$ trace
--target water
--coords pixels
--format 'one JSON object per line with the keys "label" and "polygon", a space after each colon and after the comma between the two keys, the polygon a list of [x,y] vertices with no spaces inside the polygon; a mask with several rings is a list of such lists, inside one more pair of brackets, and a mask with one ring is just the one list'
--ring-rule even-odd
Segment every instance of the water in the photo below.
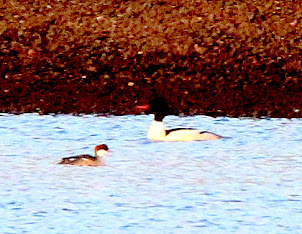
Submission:
{"label": "water", "polygon": [[[12,115],[1,114],[0,119],[0,215],[0,233],[253,233],[302,233],[302,120],[274,119],[266,120],[219,118],[214,119],[203,116],[187,117],[183,118],[172,116],[165,117],[166,127],[193,127],[203,130],[209,130],[231,138],[215,141],[193,142],[149,142],[145,135],[153,116],[139,116],[99,117],[91,115],[78,117],[69,115],[41,116],[34,114]],[[85,153],[93,153],[93,146],[106,142],[112,152],[106,159],[106,167],[77,167],[57,165],[62,157]]]}

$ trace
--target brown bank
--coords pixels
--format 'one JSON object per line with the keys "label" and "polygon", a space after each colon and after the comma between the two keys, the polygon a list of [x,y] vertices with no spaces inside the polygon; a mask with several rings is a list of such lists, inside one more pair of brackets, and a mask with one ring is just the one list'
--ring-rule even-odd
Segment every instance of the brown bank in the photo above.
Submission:
{"label": "brown bank", "polygon": [[26,3],[15,1],[5,1],[0,10],[0,112],[19,113],[29,112],[50,113],[73,113],[136,114],[136,103],[151,98],[155,92],[166,98],[173,109],[173,114],[205,114],[213,116],[298,117],[302,117],[302,4],[298,1],[256,1],[252,0],[240,1],[193,1],[189,0],[171,1],[129,1],[81,0],[56,2],[33,0]]}

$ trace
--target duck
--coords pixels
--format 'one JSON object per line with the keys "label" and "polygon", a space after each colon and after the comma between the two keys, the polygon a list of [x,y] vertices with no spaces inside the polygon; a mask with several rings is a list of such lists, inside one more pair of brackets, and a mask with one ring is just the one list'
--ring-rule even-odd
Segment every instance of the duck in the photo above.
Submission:
{"label": "duck", "polygon": [[137,109],[146,113],[154,113],[154,118],[149,127],[147,135],[147,139],[154,141],[192,141],[211,140],[215,140],[223,138],[223,137],[217,134],[207,131],[201,131],[196,129],[190,128],[178,128],[166,130],[165,125],[163,122],[164,117],[166,117],[169,113],[169,107],[165,99],[158,97],[156,97],[147,104],[138,106],[137,105]]}
{"label": "duck", "polygon": [[108,153],[109,149],[107,145],[106,144],[103,144],[95,146],[95,156],[88,155],[86,154],[75,156],[63,158],[58,164],[63,164],[81,166],[104,166],[105,164],[104,160],[104,156]]}

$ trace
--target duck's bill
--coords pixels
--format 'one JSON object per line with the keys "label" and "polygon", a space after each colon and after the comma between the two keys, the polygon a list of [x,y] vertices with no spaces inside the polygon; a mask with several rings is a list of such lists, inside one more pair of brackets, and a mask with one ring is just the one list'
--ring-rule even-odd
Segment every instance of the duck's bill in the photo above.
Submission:
{"label": "duck's bill", "polygon": [[136,109],[139,111],[145,111],[149,109],[151,107],[148,105],[140,105],[136,106]]}

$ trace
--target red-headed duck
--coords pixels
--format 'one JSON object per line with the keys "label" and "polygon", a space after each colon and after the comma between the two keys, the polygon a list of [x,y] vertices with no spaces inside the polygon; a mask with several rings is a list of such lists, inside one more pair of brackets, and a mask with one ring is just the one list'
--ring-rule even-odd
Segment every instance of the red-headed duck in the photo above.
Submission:
{"label": "red-headed duck", "polygon": [[104,157],[108,152],[109,149],[108,149],[107,145],[103,144],[101,145],[97,145],[95,148],[95,156],[87,155],[86,154],[82,155],[75,156],[64,158],[63,158],[59,164],[64,164],[80,166],[100,166],[105,165],[104,158]]}

